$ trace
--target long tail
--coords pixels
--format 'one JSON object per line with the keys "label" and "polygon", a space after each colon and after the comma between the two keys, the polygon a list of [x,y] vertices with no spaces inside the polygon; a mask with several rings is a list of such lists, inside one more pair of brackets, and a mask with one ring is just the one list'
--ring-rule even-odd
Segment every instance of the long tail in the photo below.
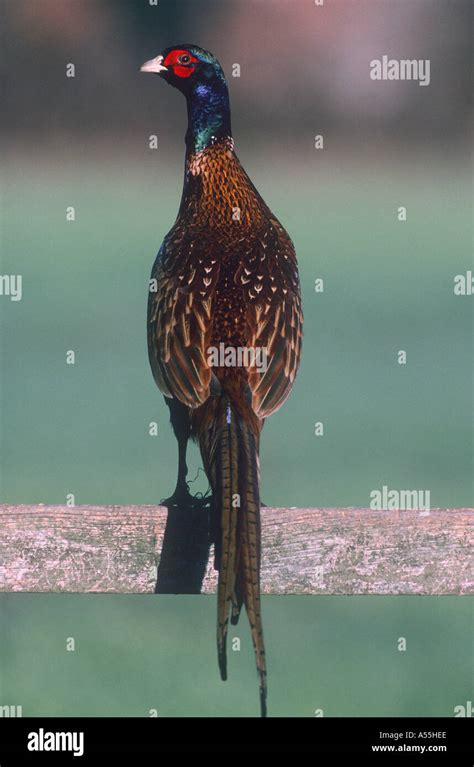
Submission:
{"label": "long tail", "polygon": [[230,613],[232,624],[236,625],[244,603],[250,625],[256,660],[260,691],[261,716],[266,716],[266,702],[267,692],[265,650],[263,636],[260,597],[260,540],[259,460],[258,456],[260,427],[257,419],[248,405],[234,406],[226,394],[222,394],[205,405],[214,411],[206,413],[205,421],[209,426],[198,431],[201,451],[212,489],[216,555],[215,566],[219,571],[218,590],[217,644],[220,673],[223,680],[227,678],[226,643]]}

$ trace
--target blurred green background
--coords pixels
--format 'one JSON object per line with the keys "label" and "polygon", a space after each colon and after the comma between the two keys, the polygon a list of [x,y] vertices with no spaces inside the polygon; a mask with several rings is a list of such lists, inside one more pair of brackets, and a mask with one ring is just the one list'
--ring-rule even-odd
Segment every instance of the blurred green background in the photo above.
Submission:
{"label": "blurred green background", "polygon": [[[269,506],[367,506],[372,489],[430,489],[432,507],[472,506],[472,296],[454,296],[454,277],[472,268],[471,247],[469,3],[343,1],[317,7],[309,0],[160,1],[157,7],[126,0],[3,0],[4,33],[3,59],[8,73],[2,141],[1,273],[23,275],[22,301],[0,300],[1,340],[1,501],[5,503],[62,503],[73,492],[76,504],[154,504],[174,489],[177,453],[165,406],[148,369],[145,327],[148,274],[163,237],[174,222],[181,194],[185,122],[183,98],[155,77],[138,74],[139,65],[168,45],[188,40],[213,50],[229,75],[236,151],[256,186],[293,237],[299,259],[305,315],[303,362],[293,393],[281,411],[266,423],[262,441],[262,496]],[[154,706],[164,714],[252,714],[255,674],[248,642],[233,657],[229,684],[219,684],[214,653],[214,601],[208,598],[0,595],[0,699],[39,714],[140,714]],[[329,715],[442,715],[472,696],[471,598],[269,597],[264,601],[272,714],[309,715],[319,706]],[[367,63],[385,54],[399,58],[431,58],[431,83],[372,82]],[[65,636],[80,636],[80,652],[63,654]],[[409,636],[407,654],[396,651],[397,636]],[[196,449],[189,464],[192,479],[201,465]],[[65,78],[68,62],[76,64],[76,78]],[[407,207],[407,222],[397,221],[398,206]],[[231,78],[232,63],[241,63],[241,78]],[[324,423],[324,437],[313,436],[316,421]],[[149,135],[158,135],[158,150],[148,149]],[[66,222],[66,207],[75,207],[76,221]],[[75,350],[76,364],[66,365],[66,350]],[[158,422],[158,437],[148,436],[149,422]],[[324,150],[313,147],[316,134],[324,135]],[[396,362],[399,349],[407,351],[407,365]],[[315,279],[324,279],[324,293],[314,292]],[[192,489],[206,489],[200,476]]]}
{"label": "blurred green background", "polygon": [[[3,594],[0,603],[3,616],[1,704],[23,705],[23,716],[149,716],[150,709],[157,709],[159,716],[259,716],[258,691],[251,641],[246,622],[230,629],[229,638],[240,637],[241,651],[229,651],[228,679],[224,684],[219,678],[214,642],[215,596],[124,596]],[[269,677],[269,716],[313,717],[319,708],[325,716],[454,716],[454,708],[472,699],[472,600],[464,597],[336,597],[266,596],[263,601]],[[67,638],[75,639],[75,651],[66,651]],[[397,650],[400,636],[406,639],[406,652]]]}

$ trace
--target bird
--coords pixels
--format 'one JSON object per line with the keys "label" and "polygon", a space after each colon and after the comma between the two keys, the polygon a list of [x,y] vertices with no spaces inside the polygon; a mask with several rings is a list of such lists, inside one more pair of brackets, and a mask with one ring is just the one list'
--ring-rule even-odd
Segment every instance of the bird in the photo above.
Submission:
{"label": "bird", "polygon": [[183,191],[176,221],[164,239],[152,268],[148,293],[147,330],[149,360],[153,376],[170,410],[170,419],[178,444],[178,477],[175,491],[168,504],[193,504],[187,481],[186,451],[189,439],[197,441],[211,492],[210,528],[214,551],[214,566],[218,573],[217,616],[217,653],[221,679],[227,679],[227,639],[229,624],[237,625],[243,605],[248,616],[259,682],[260,716],[267,716],[267,671],[262,623],[260,579],[261,547],[259,448],[264,420],[278,410],[290,394],[300,363],[303,329],[300,283],[295,248],[289,235],[261,197],[236,155],[232,133],[229,93],[223,69],[215,55],[194,44],[178,44],[167,48],[141,66],[141,72],[154,73],[186,97],[188,123],[185,138],[185,169]]}

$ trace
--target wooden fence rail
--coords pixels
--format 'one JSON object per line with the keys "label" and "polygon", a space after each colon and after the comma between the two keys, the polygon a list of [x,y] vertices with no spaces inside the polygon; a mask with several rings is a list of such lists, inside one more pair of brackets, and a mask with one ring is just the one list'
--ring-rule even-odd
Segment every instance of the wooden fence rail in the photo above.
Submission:
{"label": "wooden fence rail", "polygon": [[[160,506],[4,506],[0,507],[0,591],[45,592],[194,593],[216,591],[216,580],[208,539],[207,510],[200,509],[168,511]],[[298,509],[262,508],[262,591],[274,594],[474,594],[474,509],[435,509],[428,513],[413,511],[378,511],[354,508]]]}

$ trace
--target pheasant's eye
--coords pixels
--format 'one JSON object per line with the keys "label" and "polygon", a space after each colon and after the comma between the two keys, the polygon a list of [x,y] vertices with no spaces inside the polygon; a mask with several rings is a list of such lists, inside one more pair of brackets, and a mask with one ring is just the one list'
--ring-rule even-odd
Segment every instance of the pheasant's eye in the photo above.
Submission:
{"label": "pheasant's eye", "polygon": [[168,54],[163,63],[164,66],[171,69],[173,76],[184,79],[192,76],[195,71],[198,61],[188,50],[181,49],[177,50],[173,50]]}

